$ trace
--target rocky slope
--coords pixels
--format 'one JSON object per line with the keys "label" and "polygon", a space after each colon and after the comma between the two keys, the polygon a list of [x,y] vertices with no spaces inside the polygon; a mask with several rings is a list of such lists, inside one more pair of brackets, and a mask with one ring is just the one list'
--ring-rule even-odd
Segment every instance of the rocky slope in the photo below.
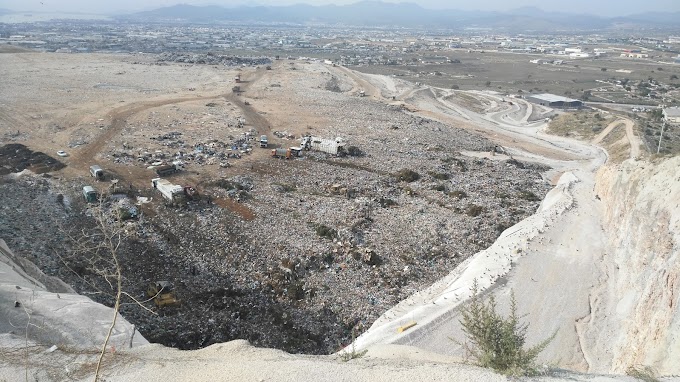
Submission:
{"label": "rocky slope", "polygon": [[628,161],[622,164],[603,168],[598,175],[597,192],[605,203],[603,225],[608,235],[608,253],[603,254],[599,284],[593,291],[591,321],[583,334],[594,343],[603,342],[608,343],[612,350],[603,359],[599,370],[623,371],[630,365],[650,365],[658,369],[661,374],[680,374],[678,359],[680,352],[680,310],[679,306],[680,288],[680,157],[650,162]]}

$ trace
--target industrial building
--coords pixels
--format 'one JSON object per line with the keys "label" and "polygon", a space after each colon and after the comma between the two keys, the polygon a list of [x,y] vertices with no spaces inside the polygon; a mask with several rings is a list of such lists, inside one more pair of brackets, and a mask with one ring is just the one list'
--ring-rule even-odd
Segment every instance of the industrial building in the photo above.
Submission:
{"label": "industrial building", "polygon": [[663,109],[663,114],[665,121],[671,124],[680,124],[680,107],[671,107]]}
{"label": "industrial building", "polygon": [[580,108],[583,106],[583,102],[579,100],[569,98],[551,94],[538,94],[526,96],[526,100],[533,103],[554,108]]}

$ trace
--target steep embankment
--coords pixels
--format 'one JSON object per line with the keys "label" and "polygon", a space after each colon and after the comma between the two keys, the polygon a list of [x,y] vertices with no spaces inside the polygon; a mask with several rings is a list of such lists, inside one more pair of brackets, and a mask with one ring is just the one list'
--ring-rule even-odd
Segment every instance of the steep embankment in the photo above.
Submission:
{"label": "steep embankment", "polygon": [[604,202],[603,226],[607,233],[610,251],[603,256],[599,286],[594,289],[591,319],[583,333],[593,344],[606,344],[612,350],[609,354],[612,371],[622,371],[631,365],[649,365],[655,367],[662,374],[680,374],[680,336],[680,310],[679,306],[680,280],[680,157],[652,162],[627,161],[620,165],[606,166],[598,174],[597,192]]}

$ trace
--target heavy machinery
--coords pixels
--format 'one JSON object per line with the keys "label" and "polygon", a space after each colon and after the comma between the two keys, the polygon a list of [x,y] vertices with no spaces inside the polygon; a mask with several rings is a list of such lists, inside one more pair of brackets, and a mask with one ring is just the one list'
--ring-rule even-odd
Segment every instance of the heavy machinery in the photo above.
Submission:
{"label": "heavy machinery", "polygon": [[172,288],[172,284],[167,281],[155,281],[157,282],[150,283],[147,290],[147,296],[153,299],[155,305],[159,308],[167,306],[174,306],[179,305],[180,301],[177,299],[175,294]]}

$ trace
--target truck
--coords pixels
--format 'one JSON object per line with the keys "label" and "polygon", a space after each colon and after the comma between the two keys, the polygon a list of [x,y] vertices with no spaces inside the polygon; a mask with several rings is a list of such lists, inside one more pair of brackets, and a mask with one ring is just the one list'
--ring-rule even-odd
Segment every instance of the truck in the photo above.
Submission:
{"label": "truck", "polygon": [[82,192],[85,199],[87,203],[93,203],[97,202],[98,198],[98,194],[96,190],[91,186],[84,186]]}
{"label": "truck", "polygon": [[167,202],[171,203],[175,203],[183,200],[185,195],[184,187],[177,185],[171,183],[167,180],[159,178],[155,178],[151,180],[152,184],[152,187],[158,190]]}
{"label": "truck", "polygon": [[267,148],[268,146],[268,139],[266,135],[261,135],[260,140],[260,147],[263,148]]}
{"label": "truck", "polygon": [[99,181],[104,179],[104,172],[100,166],[96,165],[92,165],[89,169],[90,169],[90,173],[92,177]]}
{"label": "truck", "polygon": [[158,176],[165,176],[173,174],[182,170],[183,166],[182,162],[178,161],[176,161],[171,164],[166,165],[162,165],[155,168],[155,171]]}
{"label": "truck", "polygon": [[279,158],[284,158],[289,159],[292,157],[292,153],[290,149],[280,148],[274,148],[276,149],[272,149],[271,154],[272,157]]}
{"label": "truck", "polygon": [[324,152],[330,154],[337,155],[341,153],[345,150],[345,144],[342,139],[343,138],[329,139],[311,136],[304,136],[301,141],[301,148],[304,150],[312,150]]}

